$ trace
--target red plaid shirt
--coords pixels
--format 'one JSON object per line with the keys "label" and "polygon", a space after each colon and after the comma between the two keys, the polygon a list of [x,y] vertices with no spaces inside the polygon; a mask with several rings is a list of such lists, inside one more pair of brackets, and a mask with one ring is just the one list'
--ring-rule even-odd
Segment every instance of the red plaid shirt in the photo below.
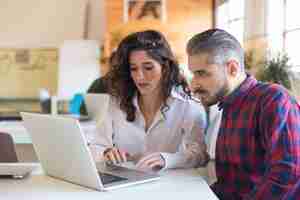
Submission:
{"label": "red plaid shirt", "polygon": [[212,185],[212,188],[219,198],[229,200],[249,199],[273,200],[280,199],[293,200],[300,199],[300,107],[296,100],[289,95],[286,90],[275,84],[267,84],[259,82],[249,75],[242,85],[223,100],[219,105],[223,110],[222,120],[216,146],[216,169],[218,181]]}

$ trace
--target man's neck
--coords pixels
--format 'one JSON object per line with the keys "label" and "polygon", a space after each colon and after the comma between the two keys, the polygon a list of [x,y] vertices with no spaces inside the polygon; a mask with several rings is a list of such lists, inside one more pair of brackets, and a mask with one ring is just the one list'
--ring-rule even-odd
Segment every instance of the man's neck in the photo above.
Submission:
{"label": "man's neck", "polygon": [[240,75],[235,79],[231,85],[230,90],[229,90],[227,95],[228,95],[234,91],[236,89],[246,80],[247,76],[247,74],[245,73],[241,73],[241,75]]}

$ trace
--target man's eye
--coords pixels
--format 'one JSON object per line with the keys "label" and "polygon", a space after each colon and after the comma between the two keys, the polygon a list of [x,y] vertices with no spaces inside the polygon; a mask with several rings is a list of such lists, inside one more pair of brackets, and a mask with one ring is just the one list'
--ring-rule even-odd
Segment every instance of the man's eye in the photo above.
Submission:
{"label": "man's eye", "polygon": [[138,69],[134,68],[130,68],[130,71],[136,71]]}
{"label": "man's eye", "polygon": [[193,74],[196,76],[202,76],[206,73],[199,71],[198,71]]}

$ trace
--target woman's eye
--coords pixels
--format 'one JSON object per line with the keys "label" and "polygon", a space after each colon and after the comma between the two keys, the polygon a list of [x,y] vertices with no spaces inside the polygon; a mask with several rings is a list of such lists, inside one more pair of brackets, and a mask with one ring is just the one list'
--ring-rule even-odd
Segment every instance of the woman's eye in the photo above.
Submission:
{"label": "woman's eye", "polygon": [[130,68],[130,71],[136,71],[136,68]]}
{"label": "woman's eye", "polygon": [[153,67],[146,67],[146,70],[149,71],[153,69]]}
{"label": "woman's eye", "polygon": [[149,65],[145,66],[145,68],[148,72],[149,71],[153,69],[153,66],[152,65]]}

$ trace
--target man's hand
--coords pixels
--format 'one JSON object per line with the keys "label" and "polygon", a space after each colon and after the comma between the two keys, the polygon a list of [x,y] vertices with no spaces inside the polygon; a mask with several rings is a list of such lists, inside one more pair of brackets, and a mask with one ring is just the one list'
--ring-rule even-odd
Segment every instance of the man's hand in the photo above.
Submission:
{"label": "man's hand", "polygon": [[106,162],[110,164],[118,164],[123,162],[127,162],[129,155],[130,154],[126,152],[117,148],[109,148],[105,150],[103,154]]}
{"label": "man's hand", "polygon": [[153,153],[141,158],[141,160],[137,163],[136,167],[144,171],[158,171],[163,168],[165,167],[165,161],[161,154],[159,153]]}

